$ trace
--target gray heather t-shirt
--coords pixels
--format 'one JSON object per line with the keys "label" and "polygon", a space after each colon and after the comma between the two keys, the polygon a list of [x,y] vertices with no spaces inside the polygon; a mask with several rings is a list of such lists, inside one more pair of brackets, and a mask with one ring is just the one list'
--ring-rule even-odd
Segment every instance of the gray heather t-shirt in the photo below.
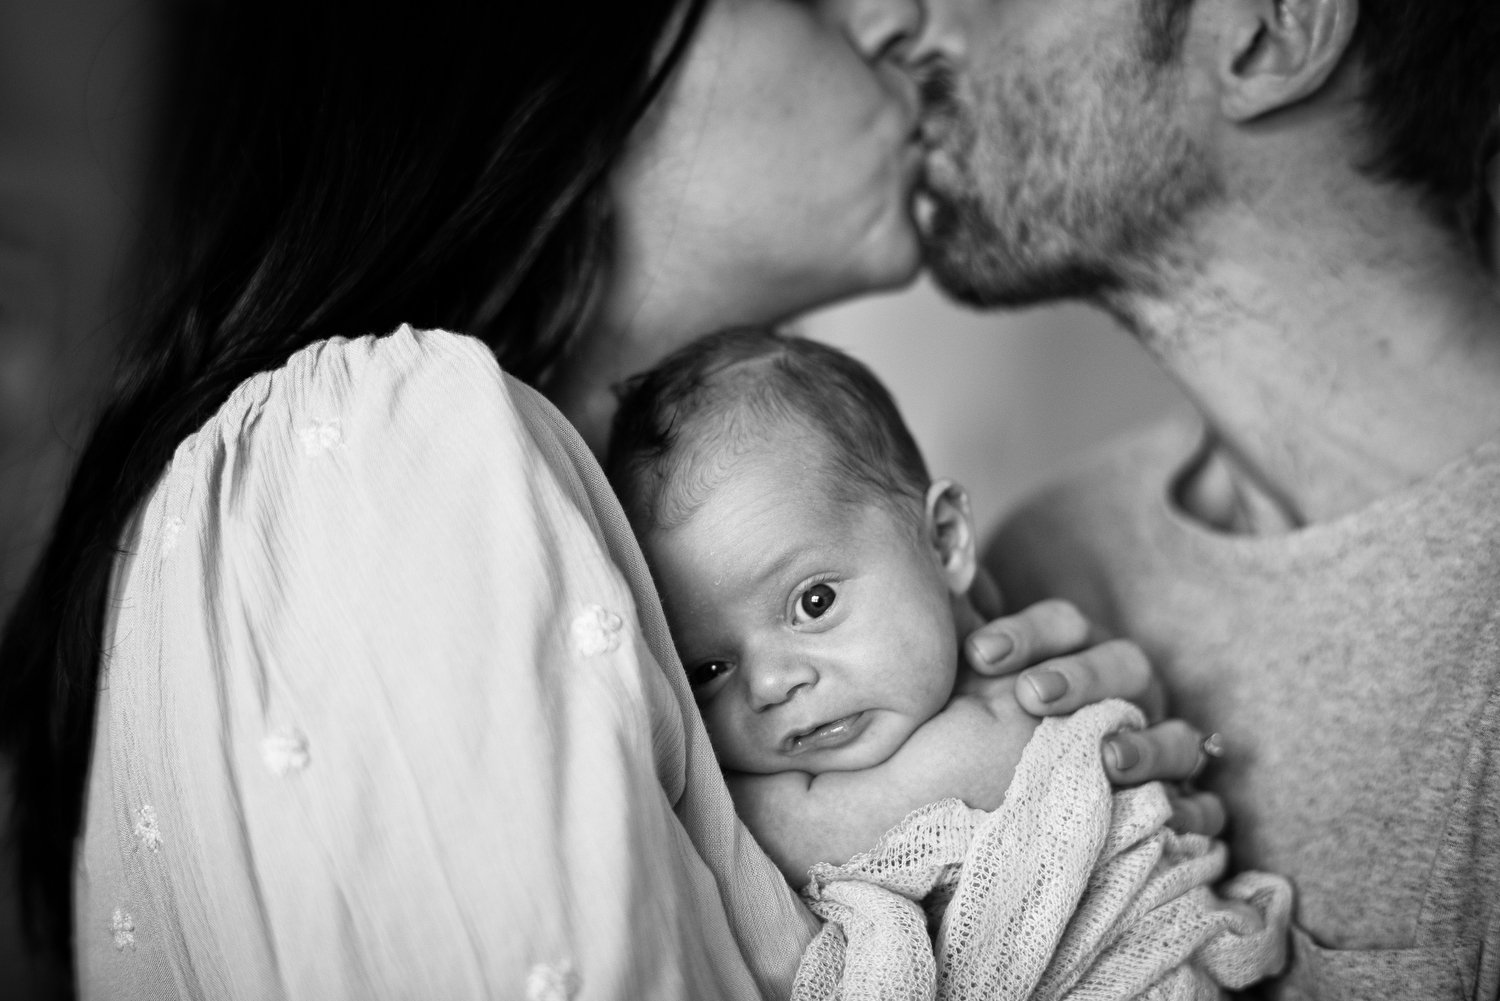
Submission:
{"label": "gray heather t-shirt", "polygon": [[1070,598],[1108,628],[1143,644],[1167,685],[1174,714],[1224,734],[1229,751],[1201,780],[1222,796],[1230,812],[1233,865],[1285,873],[1297,889],[1292,967],[1268,993],[1282,998],[1500,998],[1500,442],[1487,444],[1424,482],[1341,519],[1274,536],[1223,535],[1186,516],[1171,500],[1173,484],[1198,448],[1202,431],[1170,424],[1130,439],[1025,505],[1005,526],[987,560],[1014,605],[1050,595]]}

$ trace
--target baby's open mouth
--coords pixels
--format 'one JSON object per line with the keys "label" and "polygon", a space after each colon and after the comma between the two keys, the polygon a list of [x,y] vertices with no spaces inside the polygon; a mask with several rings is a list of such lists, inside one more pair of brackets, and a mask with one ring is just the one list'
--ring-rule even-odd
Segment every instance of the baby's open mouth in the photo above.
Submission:
{"label": "baby's open mouth", "polygon": [[868,724],[869,717],[863,710],[850,715],[826,722],[806,730],[795,732],[784,740],[786,752],[796,754],[815,749],[830,749],[844,746],[858,737]]}

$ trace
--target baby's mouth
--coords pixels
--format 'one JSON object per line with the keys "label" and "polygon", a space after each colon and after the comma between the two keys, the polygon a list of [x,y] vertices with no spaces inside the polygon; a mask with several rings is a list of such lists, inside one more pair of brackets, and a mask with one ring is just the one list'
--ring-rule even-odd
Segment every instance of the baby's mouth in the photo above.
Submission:
{"label": "baby's mouth", "polygon": [[850,715],[826,722],[806,730],[795,732],[786,738],[784,745],[786,752],[793,755],[812,750],[832,749],[844,746],[860,736],[868,724],[869,717],[863,710]]}

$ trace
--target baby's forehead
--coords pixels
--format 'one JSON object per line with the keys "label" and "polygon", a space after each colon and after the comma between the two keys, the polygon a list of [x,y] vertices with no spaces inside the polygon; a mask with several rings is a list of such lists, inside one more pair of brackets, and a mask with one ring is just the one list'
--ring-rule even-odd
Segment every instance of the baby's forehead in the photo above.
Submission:
{"label": "baby's forehead", "polygon": [[716,466],[714,476],[701,478],[693,491],[679,490],[673,519],[652,524],[648,534],[670,542],[680,558],[697,559],[713,554],[724,569],[740,564],[754,566],[777,555],[788,562],[794,552],[809,558],[822,554],[831,563],[867,551],[867,541],[881,539],[880,546],[899,545],[902,549],[923,537],[922,503],[850,476],[832,463],[764,447],[746,451]]}
{"label": "baby's forehead", "polygon": [[885,507],[921,520],[922,496],[927,486],[919,462],[905,463],[881,416],[863,401],[815,399],[789,389],[765,360],[752,360],[717,372],[666,412],[661,446],[635,463],[628,488],[630,514],[637,529],[667,529],[680,525],[726,490],[752,494],[772,503],[790,486],[807,496],[811,485],[824,501],[857,507]]}
{"label": "baby's forehead", "polygon": [[763,420],[755,424],[742,424],[731,437],[718,432],[678,444],[677,455],[666,471],[659,501],[663,523],[680,523],[723,491],[735,491],[739,498],[772,503],[786,490],[816,494],[828,503],[851,508],[889,504],[895,500],[895,494],[856,474],[838,455],[836,443],[815,429],[795,420]]}
{"label": "baby's forehead", "polygon": [[804,422],[788,417],[770,417],[739,406],[731,411],[721,410],[710,418],[700,415],[674,424],[670,445],[642,470],[651,480],[653,526],[670,527],[683,522],[721,489],[746,489],[749,483],[761,490],[774,490],[796,478],[829,478],[830,488],[833,469],[829,443]]}

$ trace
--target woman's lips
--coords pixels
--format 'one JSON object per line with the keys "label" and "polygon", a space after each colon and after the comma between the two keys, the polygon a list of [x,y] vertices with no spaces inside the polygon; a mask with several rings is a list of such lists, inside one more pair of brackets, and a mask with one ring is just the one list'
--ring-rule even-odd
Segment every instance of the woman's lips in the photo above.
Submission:
{"label": "woman's lips", "polygon": [[865,711],[856,713],[827,722],[808,730],[794,733],[785,740],[786,751],[793,755],[813,750],[825,750],[843,747],[859,737],[868,725],[869,717]]}

